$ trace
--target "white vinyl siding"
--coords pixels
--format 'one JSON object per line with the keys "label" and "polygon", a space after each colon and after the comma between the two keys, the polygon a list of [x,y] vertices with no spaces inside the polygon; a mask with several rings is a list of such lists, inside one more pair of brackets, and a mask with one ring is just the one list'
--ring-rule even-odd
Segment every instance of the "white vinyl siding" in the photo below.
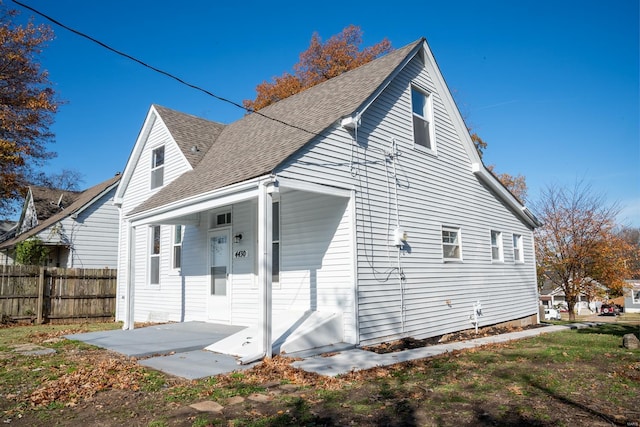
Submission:
{"label": "white vinyl siding", "polygon": [[[528,316],[537,313],[537,302],[532,231],[484,186],[472,172],[471,161],[436,85],[430,77],[431,63],[425,71],[416,57],[389,85],[363,115],[356,143],[352,133],[337,127],[331,136],[319,138],[278,171],[278,175],[343,188],[353,187],[355,191],[356,251],[359,343],[365,345],[409,336],[423,338],[469,328],[469,317],[474,303],[481,300],[483,311],[480,326]],[[414,144],[411,92],[412,84],[428,91],[433,107],[433,129],[438,157]],[[523,264],[492,263],[487,243],[491,229],[511,230],[523,236]],[[464,262],[443,262],[442,225],[461,229],[461,248]],[[391,243],[396,221],[407,231],[409,251],[399,252]],[[393,164],[385,153],[393,153],[394,141],[397,152],[395,174]],[[286,251],[281,257],[286,264]],[[401,267],[404,279],[397,272]]]}
{"label": "white vinyl siding", "polygon": [[[127,183],[120,211],[120,235],[119,240],[117,300],[116,320],[124,320],[126,299],[120,297],[126,295],[127,276],[129,272],[129,260],[131,256],[136,305],[135,310],[135,321],[180,321],[182,317],[182,279],[180,275],[171,274],[170,251],[172,234],[169,229],[161,234],[160,277],[162,278],[160,286],[149,287],[148,282],[148,234],[145,226],[138,227],[135,231],[135,241],[133,245],[134,254],[129,254],[129,224],[123,219],[124,215],[139,205],[154,193],[150,188],[150,181],[153,149],[164,146],[165,160],[163,170],[163,182],[165,186],[191,168],[161,120],[154,120],[151,129],[146,129],[142,136],[140,152],[137,162],[131,169],[131,175]],[[185,240],[192,231],[196,227],[185,227]],[[183,255],[183,270],[187,261]]]}
{"label": "white vinyl siding", "polygon": [[67,268],[117,268],[118,238],[118,209],[112,204],[115,187],[94,201],[76,216],[70,215],[59,222],[38,233],[37,237],[46,242],[50,242],[55,245],[67,245],[69,249],[61,248],[57,251],[56,260],[52,259],[52,264]]}
{"label": "white vinyl siding", "polygon": [[[532,230],[474,176],[469,150],[460,140],[466,131],[452,116],[453,103],[440,92],[447,89],[440,80],[433,80],[435,65],[414,58],[389,84],[364,113],[356,135],[336,126],[316,138],[274,171],[277,177],[353,192],[353,199],[301,191],[280,190],[280,287],[273,290],[273,312],[317,310],[343,313],[346,342],[364,345],[406,337],[424,338],[470,328],[469,315],[477,300],[483,307],[480,327],[537,314],[537,301]],[[186,227],[183,248],[183,283],[163,280],[159,291],[152,292],[136,287],[136,320],[144,320],[154,310],[169,313],[171,320],[180,320],[180,307],[185,307],[185,320],[194,320],[205,311],[208,218],[201,220],[199,225]],[[255,324],[257,303],[256,202],[252,201],[233,205],[233,233],[243,233],[243,240],[232,251],[246,250],[247,257],[232,257],[232,324]],[[429,95],[433,118],[431,129],[436,156],[414,143],[411,87],[423,88]],[[522,235],[522,263],[513,262],[511,250],[503,263],[492,263],[487,241],[492,229]],[[128,212],[148,196],[149,156],[145,150],[129,187],[123,212]],[[459,229],[460,247],[465,262],[443,262],[442,226]],[[408,233],[407,250],[400,252],[392,245],[393,229],[400,224]],[[172,144],[166,144],[165,185],[175,176],[170,166]],[[135,258],[135,282],[144,281],[145,259]],[[145,254],[146,242],[137,229],[135,245],[136,254]],[[162,131],[160,126],[149,135],[149,144],[160,145]],[[126,243],[120,258],[126,270]],[[160,266],[161,272],[169,268],[168,261]],[[137,174],[146,173],[144,180],[137,180]]]}
{"label": "white vinyl siding", "polygon": [[300,191],[287,191],[280,194],[280,266],[279,287],[273,290],[273,311],[275,317],[279,312],[312,310],[327,313],[341,313],[343,318],[345,342],[352,342],[356,339],[354,301],[352,220],[349,199]]}

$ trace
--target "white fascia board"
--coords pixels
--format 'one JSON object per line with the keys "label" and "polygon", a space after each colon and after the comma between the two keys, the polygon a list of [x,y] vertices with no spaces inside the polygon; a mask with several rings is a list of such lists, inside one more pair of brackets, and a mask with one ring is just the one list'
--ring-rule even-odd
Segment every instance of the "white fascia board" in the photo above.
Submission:
{"label": "white fascia board", "polygon": [[495,177],[490,173],[486,169],[480,162],[473,163],[471,168],[473,173],[482,181],[486,184],[506,203],[529,225],[533,228],[538,228],[541,224],[529,210],[519,202],[516,199],[503,185],[499,183]]}
{"label": "white fascia board", "polygon": [[175,218],[192,216],[197,213],[236,203],[258,197],[258,185],[265,180],[275,180],[269,175],[256,178],[236,184],[208,193],[199,195],[195,197],[178,201],[152,210],[132,215],[127,218],[133,226],[137,226],[149,224],[155,224],[172,223]]}
{"label": "white fascia board", "polygon": [[121,206],[123,202],[124,194],[137,164],[143,148],[154,124],[158,114],[153,106],[151,106],[128,159],[120,181],[114,197],[114,205]]}
{"label": "white fascia board", "polygon": [[352,188],[342,188],[320,184],[288,178],[277,177],[277,182],[278,186],[281,190],[288,189],[322,194],[339,197],[350,198],[352,193]]}
{"label": "white fascia board", "polygon": [[360,120],[365,111],[367,110],[397,76],[415,56],[420,50],[426,48],[426,41],[425,43],[417,45],[414,51],[406,56],[400,64],[374,92],[356,112],[350,117],[357,122],[359,127]]}

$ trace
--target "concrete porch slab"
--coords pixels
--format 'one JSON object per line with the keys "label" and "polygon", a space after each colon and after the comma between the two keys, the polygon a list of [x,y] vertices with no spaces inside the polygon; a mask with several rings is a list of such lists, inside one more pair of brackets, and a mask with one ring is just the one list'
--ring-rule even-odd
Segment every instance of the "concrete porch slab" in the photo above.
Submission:
{"label": "concrete porch slab", "polygon": [[182,322],[153,325],[129,330],[119,330],[101,331],[69,335],[64,337],[73,340],[77,340],[133,357],[144,357],[168,354],[173,352],[177,353],[203,349],[207,346],[243,329],[244,327],[201,322]]}
{"label": "concrete porch slab", "polygon": [[232,356],[215,353],[205,350],[195,350],[193,351],[181,352],[166,356],[160,356],[147,359],[139,360],[139,364],[168,374],[188,379],[198,379],[231,372],[249,369],[259,362],[245,365],[239,365],[236,358]]}

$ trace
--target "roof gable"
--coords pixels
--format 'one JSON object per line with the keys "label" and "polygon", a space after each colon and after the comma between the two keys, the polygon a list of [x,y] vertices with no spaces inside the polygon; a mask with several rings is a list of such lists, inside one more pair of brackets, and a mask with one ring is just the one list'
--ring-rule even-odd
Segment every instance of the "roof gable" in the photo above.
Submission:
{"label": "roof gable", "polygon": [[15,237],[0,244],[0,249],[13,247],[14,245],[35,235],[41,231],[69,216],[76,215],[85,209],[117,185],[121,178],[119,174],[82,192],[75,193],[75,200],[68,206],[61,206],[56,213],[48,217],[46,220],[40,221],[38,225]]}
{"label": "roof gable", "polygon": [[325,130],[338,123],[340,119],[351,114],[363,105],[374,94],[408,57],[419,49],[424,39],[415,42],[359,67],[271,105],[255,113],[250,114],[225,127],[197,167],[184,174],[136,208],[132,213],[146,211],[179,200],[207,193],[226,186],[270,173],[291,156]]}
{"label": "roof gable", "polygon": [[118,189],[115,196],[116,204],[121,201],[152,129],[158,123],[164,125],[186,161],[192,169],[203,159],[206,153],[224,128],[224,124],[214,122],[154,104],[150,108],[146,118],[127,163]]}
{"label": "roof gable", "polygon": [[340,124],[341,118],[360,116],[415,56],[419,55],[440,90],[441,98],[450,114],[463,147],[469,158],[472,167],[471,172],[491,190],[496,197],[503,201],[532,229],[539,225],[538,220],[484,166],[472,140],[462,117],[425,39],[421,39],[377,59],[248,115],[224,128],[200,162],[194,169],[183,174],[126,215],[134,215],[186,200],[195,199],[224,187],[273,173],[278,167],[313,140],[331,128]]}

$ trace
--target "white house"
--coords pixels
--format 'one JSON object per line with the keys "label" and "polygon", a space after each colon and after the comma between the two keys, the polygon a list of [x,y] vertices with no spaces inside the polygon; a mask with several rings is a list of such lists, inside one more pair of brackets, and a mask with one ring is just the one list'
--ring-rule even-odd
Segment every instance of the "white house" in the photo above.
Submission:
{"label": "white house", "polygon": [[17,244],[31,238],[38,238],[49,250],[46,266],[69,268],[116,268],[118,248],[118,227],[119,211],[113,204],[113,198],[121,175],[117,175],[82,192],[73,192],[33,186],[29,187],[23,206],[20,218],[12,230],[0,237],[0,264],[10,265],[15,263],[15,249]]}
{"label": "white house", "polygon": [[157,106],[150,107],[114,198],[120,209],[120,244],[117,319],[132,329],[134,321],[207,321],[255,327],[256,334],[242,333],[240,344],[255,344],[266,352],[291,351],[339,342],[366,345],[407,337],[424,338],[473,327],[474,318],[482,326],[517,320],[524,324],[537,322],[538,308],[533,237],[537,219],[484,167],[426,41],[421,39],[369,63],[249,115],[226,126]]}

